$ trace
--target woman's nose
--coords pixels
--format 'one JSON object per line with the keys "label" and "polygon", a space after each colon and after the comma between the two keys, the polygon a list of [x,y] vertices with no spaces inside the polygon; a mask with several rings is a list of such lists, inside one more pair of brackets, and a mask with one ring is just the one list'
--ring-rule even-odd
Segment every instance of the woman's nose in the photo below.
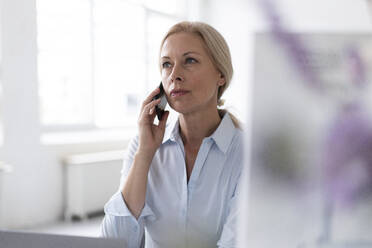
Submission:
{"label": "woman's nose", "polygon": [[170,75],[171,82],[175,82],[178,81],[182,82],[184,79],[183,71],[182,70],[181,66],[180,66],[176,64],[176,65],[173,66],[172,71]]}

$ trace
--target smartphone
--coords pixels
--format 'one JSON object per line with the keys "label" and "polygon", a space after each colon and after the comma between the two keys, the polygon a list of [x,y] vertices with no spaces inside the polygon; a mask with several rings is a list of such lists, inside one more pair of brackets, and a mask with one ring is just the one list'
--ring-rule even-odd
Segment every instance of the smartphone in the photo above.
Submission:
{"label": "smartphone", "polygon": [[161,81],[159,86],[160,92],[151,100],[155,100],[161,98],[161,100],[159,104],[155,106],[155,108],[156,114],[158,118],[158,120],[162,120],[161,119],[164,113],[165,108],[167,104],[167,101],[164,89],[162,85],[162,83]]}

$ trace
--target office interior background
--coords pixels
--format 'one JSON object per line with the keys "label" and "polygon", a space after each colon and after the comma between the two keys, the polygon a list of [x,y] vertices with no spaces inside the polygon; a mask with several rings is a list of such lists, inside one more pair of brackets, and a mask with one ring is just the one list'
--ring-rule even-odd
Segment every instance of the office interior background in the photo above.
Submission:
{"label": "office interior background", "polygon": [[[160,81],[157,60],[161,38],[170,26],[182,20],[203,21],[212,25],[225,37],[232,53],[234,76],[231,86],[223,97],[226,101],[225,106],[244,123],[246,134],[246,159],[247,169],[242,190],[242,216],[239,231],[241,244],[250,244],[254,247],[271,247],[275,244],[280,247],[311,247],[318,242],[352,243],[371,242],[372,229],[366,220],[371,220],[372,186],[372,152],[372,126],[369,121],[372,117],[372,94],[370,87],[372,77],[372,1],[365,0],[100,0],[0,0],[0,228],[16,230],[40,230],[54,232],[47,227],[63,223],[80,224],[67,234],[84,235],[84,224],[102,211],[104,204],[117,189],[120,176],[121,160],[129,141],[136,133],[136,122],[141,101]],[[97,230],[102,216],[98,215],[92,229]]]}

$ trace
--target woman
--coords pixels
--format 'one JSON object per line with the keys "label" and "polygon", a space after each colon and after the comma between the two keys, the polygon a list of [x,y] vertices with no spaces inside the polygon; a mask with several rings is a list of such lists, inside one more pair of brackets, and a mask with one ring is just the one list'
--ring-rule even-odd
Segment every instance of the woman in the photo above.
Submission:
{"label": "woman", "polygon": [[155,89],[143,102],[138,122],[139,134],[129,145],[124,161],[120,189],[105,206],[105,217],[102,224],[102,234],[106,237],[123,238],[127,247],[134,248],[143,247],[146,239],[146,247],[193,247],[236,247],[236,222],[239,215],[237,206],[238,184],[243,165],[242,134],[236,119],[226,111],[218,109],[216,105],[221,105],[221,96],[230,83],[233,71],[229,49],[223,37],[211,26],[198,22],[181,22],[171,28],[162,41],[160,51],[160,67],[163,87],[170,107],[180,114],[176,123],[166,125],[168,110],[163,116],[158,125],[154,125],[155,107],[161,100],[152,100],[155,95],[159,93],[159,88]]}

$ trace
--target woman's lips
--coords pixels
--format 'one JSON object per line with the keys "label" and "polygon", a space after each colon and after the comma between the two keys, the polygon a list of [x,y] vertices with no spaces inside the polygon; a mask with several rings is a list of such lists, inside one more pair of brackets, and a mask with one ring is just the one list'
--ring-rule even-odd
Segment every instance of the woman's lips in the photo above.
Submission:
{"label": "woman's lips", "polygon": [[190,91],[182,90],[173,90],[175,91],[171,91],[171,97],[177,97],[182,96],[188,93]]}

